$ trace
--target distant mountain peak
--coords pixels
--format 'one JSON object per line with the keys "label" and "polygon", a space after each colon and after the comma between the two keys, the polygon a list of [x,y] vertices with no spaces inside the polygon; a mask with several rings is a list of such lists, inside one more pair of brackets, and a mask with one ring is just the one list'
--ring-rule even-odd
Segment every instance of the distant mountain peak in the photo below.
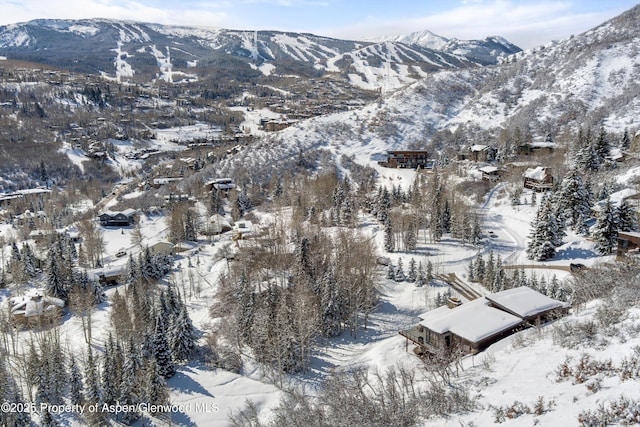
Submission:
{"label": "distant mountain peak", "polygon": [[378,42],[382,42],[387,41],[407,44],[410,45],[416,45],[435,50],[442,50],[450,40],[427,30],[422,31],[418,31],[403,35],[388,36],[368,39],[367,41]]}

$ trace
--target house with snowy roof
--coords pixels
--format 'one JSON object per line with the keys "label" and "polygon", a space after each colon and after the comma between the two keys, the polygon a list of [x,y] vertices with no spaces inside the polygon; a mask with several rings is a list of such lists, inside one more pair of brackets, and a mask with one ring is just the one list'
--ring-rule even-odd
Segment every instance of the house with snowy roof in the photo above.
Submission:
{"label": "house with snowy roof", "polygon": [[542,157],[551,155],[557,147],[556,143],[549,141],[543,141],[539,140],[537,141],[525,142],[517,146],[517,150],[518,154],[525,156],[538,156]]}
{"label": "house with snowy roof", "polygon": [[613,207],[618,207],[624,202],[630,203],[637,211],[640,207],[640,192],[634,189],[630,188],[625,188],[610,194],[606,199],[598,201],[593,208],[597,213],[604,205],[608,199],[612,203]]}
{"label": "house with snowy roof", "polygon": [[204,183],[205,187],[210,191],[216,190],[220,190],[226,192],[236,187],[235,182],[230,178],[217,178]]}
{"label": "house with snowy roof", "polygon": [[102,226],[129,226],[133,224],[135,220],[136,210],[131,208],[120,212],[107,211],[99,215],[99,219]]}
{"label": "house with snowy roof", "polygon": [[485,166],[477,169],[482,175],[482,180],[493,182],[498,181],[504,173],[504,169],[499,168],[495,166]]}
{"label": "house with snowy roof", "polygon": [[545,191],[553,189],[554,179],[551,168],[540,166],[533,168],[528,168],[523,175],[523,187],[536,191]]}
{"label": "house with snowy roof", "polygon": [[427,312],[419,316],[420,321],[417,326],[409,330],[400,331],[400,334],[410,341],[417,345],[416,353],[421,355],[434,354],[441,352],[457,352],[463,354],[472,354],[483,350],[498,341],[524,328],[551,320],[565,314],[568,310],[569,304],[548,297],[528,287],[518,287],[459,304],[450,304]]}
{"label": "house with snowy roof", "polygon": [[469,160],[476,162],[486,162],[495,160],[495,158],[497,151],[494,147],[482,144],[474,144],[469,147]]}
{"label": "house with snowy roof", "polygon": [[429,153],[424,150],[388,150],[386,154],[385,160],[379,161],[378,164],[383,167],[394,168],[426,169],[433,169],[433,161],[429,159]]}
{"label": "house with snowy roof", "polygon": [[48,296],[37,290],[30,290],[25,295],[13,297],[9,299],[12,315],[15,322],[22,323],[38,323],[42,321],[52,321],[58,318],[65,304],[63,300],[61,299]]}

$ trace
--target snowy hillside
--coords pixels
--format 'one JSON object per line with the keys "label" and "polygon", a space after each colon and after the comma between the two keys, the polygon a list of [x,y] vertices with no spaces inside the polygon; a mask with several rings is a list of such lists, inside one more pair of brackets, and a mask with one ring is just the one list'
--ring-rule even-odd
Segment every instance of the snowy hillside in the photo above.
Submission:
{"label": "snowy hillside", "polygon": [[[452,132],[465,130],[486,143],[496,139],[502,129],[525,129],[529,137],[542,138],[551,130],[557,135],[602,124],[607,131],[621,133],[626,129],[634,132],[640,127],[639,110],[640,87],[633,75],[640,65],[637,49],[640,44],[640,35],[634,23],[640,12],[640,6],[599,27],[564,41],[510,57],[500,66],[433,73],[406,87],[383,97],[380,101],[360,110],[313,119],[270,136],[260,146],[259,158],[283,159],[299,150],[326,149],[338,155],[343,153],[368,152],[370,156],[388,149],[416,146],[430,148],[442,156],[453,157],[463,141],[450,141]],[[448,141],[447,146],[438,141]],[[261,161],[261,169],[267,166]]]}
{"label": "snowy hillside", "polygon": [[[426,72],[443,68],[464,68],[477,65],[495,64],[500,57],[519,51],[517,47],[506,42],[497,44],[494,39],[468,42],[468,48],[464,47],[441,49],[437,46],[399,40],[382,43],[342,40],[308,34],[287,33],[272,31],[244,31],[213,28],[181,27],[99,19],[86,20],[39,20],[0,27],[0,54],[11,59],[36,61],[63,68],[71,63],[74,71],[100,73],[130,80],[134,75],[150,80],[159,72],[164,80],[176,82],[185,80],[171,78],[171,72],[186,74],[189,79],[197,80],[197,73],[203,73],[208,64],[230,61],[233,66],[248,74],[252,67],[270,65],[269,74],[294,75],[317,75],[322,72],[347,73],[352,84],[369,89],[380,89],[383,85],[378,81],[387,78],[384,89],[397,88],[422,76]],[[71,61],[78,52],[87,52],[82,61]]]}

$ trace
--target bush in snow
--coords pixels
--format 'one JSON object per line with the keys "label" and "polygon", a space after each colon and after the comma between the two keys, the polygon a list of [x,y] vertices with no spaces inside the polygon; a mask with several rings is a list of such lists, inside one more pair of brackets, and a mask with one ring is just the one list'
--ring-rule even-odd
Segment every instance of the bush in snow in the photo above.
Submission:
{"label": "bush in snow", "polygon": [[631,399],[621,395],[617,400],[612,401],[605,405],[605,403],[601,403],[596,410],[588,410],[581,412],[578,416],[579,425],[585,427],[596,427],[616,424],[625,425],[636,425],[640,423],[640,401]]}

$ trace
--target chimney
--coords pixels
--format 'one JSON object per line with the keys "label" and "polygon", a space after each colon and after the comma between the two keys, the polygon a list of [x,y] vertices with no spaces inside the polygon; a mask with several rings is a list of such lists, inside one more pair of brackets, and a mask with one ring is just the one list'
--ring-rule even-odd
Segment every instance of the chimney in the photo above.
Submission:
{"label": "chimney", "polygon": [[462,301],[457,297],[449,297],[447,300],[447,304],[448,308],[452,309],[461,305],[462,303]]}

